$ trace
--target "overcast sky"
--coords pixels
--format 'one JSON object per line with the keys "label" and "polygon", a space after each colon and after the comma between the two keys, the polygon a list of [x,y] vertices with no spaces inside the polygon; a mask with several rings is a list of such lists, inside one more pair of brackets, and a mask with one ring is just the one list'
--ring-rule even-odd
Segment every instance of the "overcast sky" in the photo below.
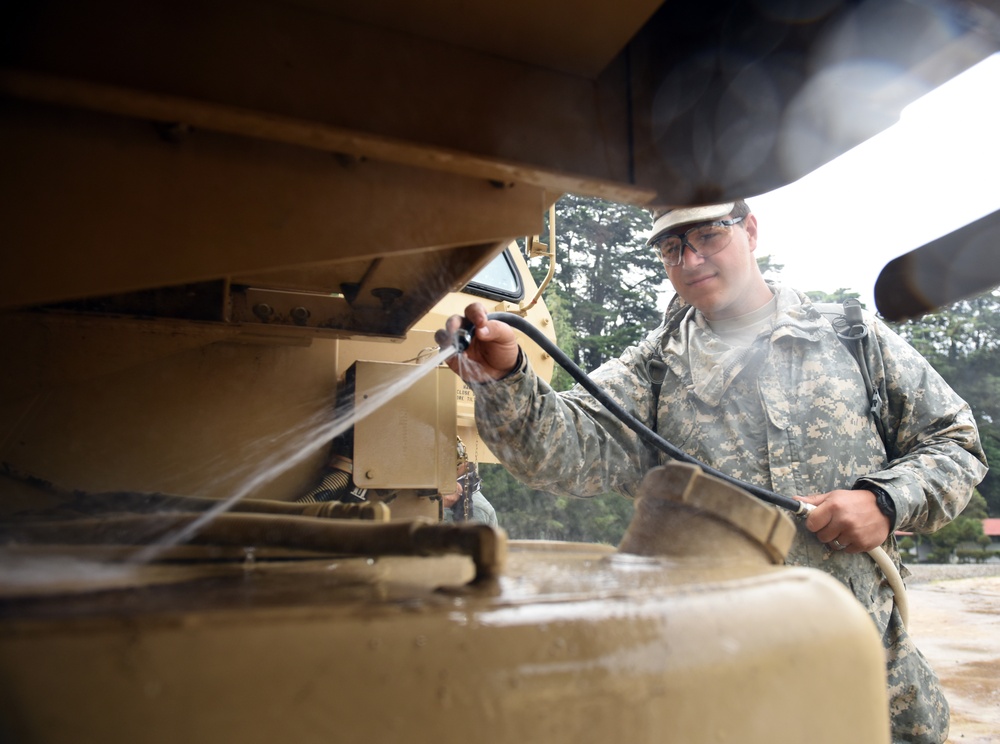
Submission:
{"label": "overcast sky", "polygon": [[778,190],[746,199],[759,221],[759,252],[784,265],[781,281],[799,289],[832,291],[844,287],[857,291],[868,308],[874,310],[873,288],[879,272],[889,260],[965,225],[1000,208],[1000,53],[995,55],[905,108],[898,124],[796,182]]}

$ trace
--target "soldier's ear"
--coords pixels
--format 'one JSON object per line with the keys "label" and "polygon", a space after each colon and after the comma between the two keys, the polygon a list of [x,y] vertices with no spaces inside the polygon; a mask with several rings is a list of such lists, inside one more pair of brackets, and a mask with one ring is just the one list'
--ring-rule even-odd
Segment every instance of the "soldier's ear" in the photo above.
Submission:
{"label": "soldier's ear", "polygon": [[748,243],[751,252],[755,251],[757,244],[757,239],[758,231],[757,222],[755,216],[751,213],[744,219],[743,224],[748,236]]}

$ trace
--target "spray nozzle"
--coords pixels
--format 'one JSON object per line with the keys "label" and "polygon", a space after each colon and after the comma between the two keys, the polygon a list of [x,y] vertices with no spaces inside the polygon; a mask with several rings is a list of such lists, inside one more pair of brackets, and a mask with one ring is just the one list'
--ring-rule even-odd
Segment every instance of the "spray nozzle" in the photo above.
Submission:
{"label": "spray nozzle", "polygon": [[452,335],[453,344],[459,353],[466,351],[472,343],[474,327],[473,323],[467,319],[464,319],[461,325]]}
{"label": "spray nozzle", "polygon": [[449,346],[455,347],[457,353],[461,353],[467,350],[472,343],[473,337],[474,325],[467,319],[463,319],[461,326],[453,332],[449,333],[446,329],[439,329],[435,334],[435,340],[442,349]]}

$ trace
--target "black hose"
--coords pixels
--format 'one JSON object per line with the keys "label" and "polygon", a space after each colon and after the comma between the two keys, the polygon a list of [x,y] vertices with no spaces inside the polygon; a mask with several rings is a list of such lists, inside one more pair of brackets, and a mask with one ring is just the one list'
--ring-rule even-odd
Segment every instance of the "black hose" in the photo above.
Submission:
{"label": "black hose", "polygon": [[[536,343],[546,352],[584,388],[613,414],[638,435],[642,441],[652,446],[676,460],[696,465],[705,472],[740,488],[768,503],[784,508],[796,514],[805,514],[809,508],[804,503],[749,483],[744,482],[706,465],[678,448],[650,429],[625,410],[583,372],[568,356],[537,329],[519,315],[502,312],[488,313],[489,319],[503,322],[522,332]],[[467,323],[455,334],[466,334],[461,338],[456,338],[456,347],[461,351],[467,349],[471,340],[471,324]]]}

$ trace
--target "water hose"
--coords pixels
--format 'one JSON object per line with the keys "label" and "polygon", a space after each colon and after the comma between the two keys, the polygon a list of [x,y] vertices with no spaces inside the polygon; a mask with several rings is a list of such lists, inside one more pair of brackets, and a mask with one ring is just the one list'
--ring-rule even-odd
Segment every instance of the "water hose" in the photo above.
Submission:
{"label": "water hose", "polygon": [[[793,515],[805,517],[815,506],[739,480],[707,465],[675,446],[646,426],[623,408],[602,389],[560,349],[524,318],[515,314],[503,312],[488,313],[488,319],[504,322],[524,334],[537,344],[579,384],[622,422],[637,434],[642,441],[676,460],[696,465],[704,471],[737,487],[768,503],[790,511]],[[867,551],[882,571],[894,592],[895,600],[904,628],[908,625],[908,604],[905,587],[900,572],[881,546]],[[454,346],[461,354],[471,345],[473,328],[471,322],[466,319],[461,327],[452,334]]]}

